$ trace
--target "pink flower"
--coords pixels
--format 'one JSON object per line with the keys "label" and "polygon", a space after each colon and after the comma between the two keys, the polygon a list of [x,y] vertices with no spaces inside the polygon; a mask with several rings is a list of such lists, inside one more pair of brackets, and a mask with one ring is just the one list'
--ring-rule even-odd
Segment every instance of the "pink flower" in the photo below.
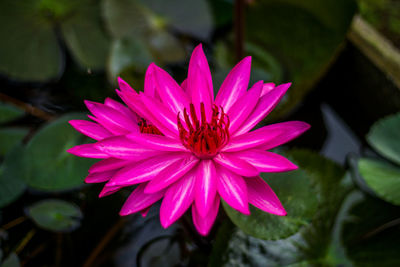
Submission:
{"label": "pink flower", "polygon": [[294,121],[272,124],[250,132],[277,104],[290,86],[290,83],[276,86],[272,83],[257,82],[247,91],[250,74],[251,57],[246,57],[233,68],[224,81],[215,99],[210,70],[201,45],[194,50],[190,60],[187,79],[180,85],[165,71],[153,64],[148,67],[145,78],[144,92],[138,93],[120,78],[118,94],[127,106],[108,98],[102,103],[84,101],[93,115],[89,115],[90,121],[74,120],[69,122],[76,130],[98,141],[73,147],[67,151],[77,156],[103,159],[91,167],[85,181],[89,183],[107,182],[99,196],[101,197],[111,194],[126,186],[137,185],[121,209],[120,214],[126,215],[140,211],[144,217],[151,205],[161,199],[160,220],[163,227],[168,227],[186,212],[190,206],[194,224],[200,234],[207,235],[211,228],[217,215],[221,198],[233,208],[246,215],[250,214],[249,203],[264,211],[281,216],[286,215],[286,211],[273,191],[264,180],[259,177],[259,172],[282,172],[297,169],[295,165],[280,155],[266,151],[292,140],[307,130],[310,126],[304,122]]}

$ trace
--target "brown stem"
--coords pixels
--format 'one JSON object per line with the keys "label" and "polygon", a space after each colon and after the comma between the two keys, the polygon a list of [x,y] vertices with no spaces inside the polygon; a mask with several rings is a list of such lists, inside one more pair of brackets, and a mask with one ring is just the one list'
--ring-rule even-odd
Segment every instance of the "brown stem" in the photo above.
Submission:
{"label": "brown stem", "polygon": [[244,46],[245,16],[245,0],[235,0],[234,9],[234,20],[235,42],[235,53],[236,59],[237,61],[241,60],[244,56]]}
{"label": "brown stem", "polygon": [[0,228],[4,230],[8,230],[18,225],[23,222],[27,219],[25,216],[21,216],[17,218],[12,221],[7,223],[1,227]]}
{"label": "brown stem", "polygon": [[31,105],[2,93],[0,93],[0,100],[4,102],[7,102],[22,109],[27,113],[47,121],[51,120],[55,118],[55,116],[40,109]]}
{"label": "brown stem", "polygon": [[127,220],[122,218],[118,220],[116,224],[114,224],[112,228],[105,234],[98,244],[91,253],[83,265],[83,267],[87,267],[94,266],[94,264],[93,264],[100,254],[105,248],[108,244],[115,236],[121,229],[124,225],[126,221]]}
{"label": "brown stem", "polygon": [[44,243],[41,244],[41,245],[37,247],[25,257],[21,263],[21,266],[25,266],[30,260],[34,258],[38,255],[45,250],[48,245],[48,242]]}
{"label": "brown stem", "polygon": [[28,243],[33,237],[35,235],[36,231],[37,230],[33,229],[32,230],[28,232],[26,236],[24,237],[15,250],[15,253],[18,254],[23,250]]}
{"label": "brown stem", "polygon": [[375,235],[376,235],[385,230],[392,227],[396,226],[400,224],[400,218],[398,218],[384,224],[373,230],[364,235],[362,239],[366,239],[370,238]]}

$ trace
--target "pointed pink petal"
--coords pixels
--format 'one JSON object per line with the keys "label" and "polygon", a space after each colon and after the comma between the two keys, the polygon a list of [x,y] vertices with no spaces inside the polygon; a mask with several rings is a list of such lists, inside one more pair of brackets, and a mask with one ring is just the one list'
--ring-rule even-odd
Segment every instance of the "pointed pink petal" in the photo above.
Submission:
{"label": "pointed pink petal", "polygon": [[108,181],[116,172],[116,170],[110,170],[112,171],[107,171],[101,172],[91,173],[85,178],[85,182],[88,183],[99,183]]}
{"label": "pointed pink petal", "polygon": [[273,83],[265,83],[263,86],[263,87],[260,97],[261,97],[273,90],[275,88],[275,84]]}
{"label": "pointed pink petal", "polygon": [[211,209],[210,210],[206,216],[202,217],[199,213],[197,209],[192,205],[192,217],[195,227],[200,234],[204,236],[208,235],[210,231],[217,216],[220,203],[220,199],[219,195],[216,195],[214,202]]}
{"label": "pointed pink petal", "polygon": [[286,216],[287,213],[276,195],[270,187],[262,178],[258,177],[253,177],[255,178],[250,178],[245,180],[247,185],[248,195],[248,199],[249,203],[262,210],[276,215],[282,216]]}
{"label": "pointed pink petal", "polygon": [[85,135],[96,140],[101,140],[108,137],[112,136],[112,133],[111,133],[102,126],[96,123],[84,120],[70,120],[69,122],[76,130]]}
{"label": "pointed pink petal", "polygon": [[125,167],[118,171],[113,177],[107,184],[111,186],[116,185],[131,185],[140,183],[145,182],[151,180],[160,175],[160,173],[171,165],[184,159],[187,155],[180,153],[171,153],[167,154],[163,154]]}
{"label": "pointed pink petal", "polygon": [[238,152],[228,153],[224,153],[228,155],[233,158],[237,158],[245,161],[255,167],[260,172],[282,172],[294,170],[298,168],[298,167],[289,161],[289,160],[282,156],[274,153],[257,149],[249,149],[251,150],[246,150]]}
{"label": "pointed pink petal", "polygon": [[155,156],[162,153],[162,151],[157,151],[144,146],[138,143],[136,143],[124,136],[115,136],[108,138],[104,139],[96,143],[95,146],[98,150],[112,157],[116,158],[129,160],[134,161],[139,161],[151,157]]}
{"label": "pointed pink petal", "polygon": [[175,183],[169,187],[165,193],[160,209],[160,217],[161,225],[165,228],[169,227],[173,223],[184,214],[185,211],[189,208],[193,201],[195,192],[196,175],[194,171],[190,171]]}
{"label": "pointed pink petal", "polygon": [[256,176],[260,173],[259,172],[255,167],[243,160],[236,157],[231,156],[230,153],[218,153],[213,159],[215,162],[235,173],[239,175],[249,177]]}
{"label": "pointed pink petal", "polygon": [[120,168],[130,163],[131,163],[131,161],[113,158],[108,158],[95,163],[89,169],[89,173],[104,172],[104,171],[115,170]]}
{"label": "pointed pink petal", "polygon": [[217,172],[219,176],[219,179],[217,179],[217,187],[219,195],[233,208],[246,215],[249,215],[250,213],[248,205],[248,194],[246,184],[242,177],[234,173],[223,167],[217,166]]}
{"label": "pointed pink petal", "polygon": [[181,83],[181,87],[184,92],[186,92],[187,95],[191,95],[189,91],[188,92],[187,83],[187,79],[186,79]]}
{"label": "pointed pink petal", "polygon": [[144,94],[141,94],[140,96],[143,103],[146,107],[148,111],[147,115],[151,114],[151,118],[150,116],[149,119],[153,125],[155,125],[163,134],[171,137],[175,137],[179,136],[177,124],[177,115],[172,112],[162,103],[155,99],[151,99]]}
{"label": "pointed pink petal", "polygon": [[81,144],[83,145],[78,145],[71,148],[67,150],[67,152],[80,157],[93,158],[99,158],[99,159],[103,158],[107,158],[111,157],[107,154],[103,152],[98,150],[95,146],[97,144]]}
{"label": "pointed pink petal", "polygon": [[111,132],[115,134],[125,134],[131,131],[137,130],[137,126],[134,121],[118,111],[110,107],[103,104],[85,100],[85,103],[87,107],[96,118],[98,122]]}
{"label": "pointed pink petal", "polygon": [[221,151],[228,152],[233,152],[253,148],[257,148],[263,150],[267,150],[288,142],[293,139],[297,137],[303,133],[310,128],[309,124],[299,121],[290,121],[268,125],[253,131],[232,138],[226,146],[221,149]]}
{"label": "pointed pink petal", "polygon": [[210,121],[212,113],[212,103],[214,99],[213,89],[210,69],[205,55],[202,48],[202,46],[200,43],[194,50],[191,57],[189,65],[188,76],[187,80],[188,92],[190,92],[191,102],[194,104],[198,118],[200,118],[200,103],[204,103],[206,115],[207,120]]}
{"label": "pointed pink petal", "polygon": [[235,102],[243,95],[244,95],[248,87],[250,76],[251,61],[251,57],[246,57],[238,63],[230,72],[224,81],[216,97],[215,102],[216,106],[222,106],[225,112],[228,112]]}
{"label": "pointed pink petal", "polygon": [[104,104],[114,109],[123,114],[134,122],[135,125],[137,125],[138,120],[138,116],[132,111],[130,109],[119,102],[114,100],[110,98],[106,98]]}
{"label": "pointed pink petal", "polygon": [[140,98],[139,94],[134,91],[122,91],[116,90],[116,92],[126,105],[141,118],[147,118],[147,116],[146,116],[148,112],[145,106],[142,102]]}
{"label": "pointed pink petal", "polygon": [[119,186],[109,186],[105,185],[99,195],[99,198],[101,198],[112,194],[118,191],[123,187]]}
{"label": "pointed pink petal", "polygon": [[214,202],[215,197],[217,193],[217,177],[215,166],[212,160],[202,160],[199,165],[196,172],[196,178],[197,180],[195,198],[195,205],[198,211],[201,216],[205,217],[210,210]]}
{"label": "pointed pink petal", "polygon": [[188,151],[188,149],[183,146],[181,141],[176,139],[174,139],[164,136],[159,135],[151,134],[131,133],[133,134],[128,134],[126,137],[143,146],[146,147],[156,150],[167,151]]}
{"label": "pointed pink petal", "polygon": [[146,71],[144,85],[144,92],[148,97],[155,98],[156,96],[156,83],[154,74],[154,70],[155,64],[153,63],[151,63],[147,69]]}
{"label": "pointed pink petal", "polygon": [[234,134],[234,136],[238,136],[251,130],[255,126],[271,112],[276,106],[280,101],[287,90],[290,87],[291,83],[286,83],[288,84],[283,84],[276,87],[273,90],[262,97],[260,99],[256,106],[245,122],[244,122]]}
{"label": "pointed pink petal", "polygon": [[229,131],[232,135],[239,127],[245,121],[256,105],[258,103],[263,84],[263,81],[259,81],[247,92],[238,100],[235,103],[229,111],[228,114],[230,121]]}
{"label": "pointed pink petal", "polygon": [[142,184],[141,184],[133,191],[124,204],[119,214],[122,216],[128,215],[145,209],[162,198],[164,194],[164,191],[160,191],[153,194],[148,194],[144,193],[144,188],[146,187],[146,183]]}
{"label": "pointed pink petal", "polygon": [[145,190],[146,193],[153,193],[157,191],[161,190],[165,188],[171,184],[176,181],[189,171],[196,166],[199,161],[197,157],[190,155],[177,165],[171,165],[172,171],[169,168],[165,170],[158,176],[149,182]]}
{"label": "pointed pink petal", "polygon": [[118,82],[119,88],[122,90],[120,91],[129,92],[136,92],[131,86],[120,77],[118,77]]}
{"label": "pointed pink petal", "polygon": [[156,78],[157,85],[157,91],[164,103],[174,114],[178,114],[178,112],[182,112],[185,107],[188,108],[189,106],[189,100],[187,95],[171,76],[167,72],[156,66],[154,68],[154,74]]}

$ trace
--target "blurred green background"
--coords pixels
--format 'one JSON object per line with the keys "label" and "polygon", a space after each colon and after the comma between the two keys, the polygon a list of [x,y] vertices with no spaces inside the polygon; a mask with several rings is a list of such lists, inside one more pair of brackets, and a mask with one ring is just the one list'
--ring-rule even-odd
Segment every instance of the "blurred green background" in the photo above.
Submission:
{"label": "blurred green background", "polygon": [[[244,1],[222,0],[0,0],[0,266],[400,266],[400,258],[400,137],[400,0],[250,0]],[[117,77],[122,77],[137,91],[143,90],[144,72],[152,61],[166,70],[180,83],[186,78],[190,52],[201,42],[211,67],[215,91],[238,60],[237,47],[243,46],[243,54],[252,56],[251,84],[259,80],[277,83],[294,82],[290,90],[264,123],[288,120],[301,120],[312,124],[311,130],[302,137],[277,151],[290,158],[300,166],[300,170],[288,173],[263,175],[282,201],[289,215],[281,218],[251,208],[252,216],[243,216],[224,204],[209,237],[201,237],[194,231],[189,213],[167,230],[160,228],[157,208],[152,208],[146,218],[134,215],[119,219],[119,209],[131,190],[123,190],[109,197],[98,199],[101,185],[87,185],[82,182],[94,160],[78,158],[67,153],[65,149],[89,141],[68,125],[67,120],[85,118],[84,99],[103,101],[107,96],[117,99],[115,92]],[[238,21],[243,28],[244,38],[238,38]]]}

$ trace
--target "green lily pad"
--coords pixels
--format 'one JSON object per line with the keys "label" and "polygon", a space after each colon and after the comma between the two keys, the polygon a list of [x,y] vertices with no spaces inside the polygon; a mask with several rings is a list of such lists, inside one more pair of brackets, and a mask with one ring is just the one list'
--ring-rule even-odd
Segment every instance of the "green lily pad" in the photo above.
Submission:
{"label": "green lily pad", "polygon": [[88,169],[95,161],[92,159],[80,158],[69,154],[66,150],[85,141],[83,136],[71,127],[67,122],[72,119],[84,119],[85,117],[81,114],[69,114],[63,116],[56,120],[49,123],[40,129],[34,137],[27,144],[25,153],[26,163],[23,167],[29,169],[29,174],[25,179],[26,183],[31,187],[39,190],[48,191],[68,190],[83,185],[83,181]]}
{"label": "green lily pad", "polygon": [[20,261],[18,257],[15,253],[12,253],[2,262],[1,266],[4,267],[19,267],[20,265]]}
{"label": "green lily pad", "polygon": [[176,30],[194,37],[205,40],[209,39],[211,33],[213,29],[213,20],[210,8],[206,0],[198,0],[194,1],[176,0],[167,1],[159,0],[147,0],[142,2],[146,5],[158,15],[165,19],[167,24]]}
{"label": "green lily pad", "polygon": [[63,68],[63,59],[53,27],[52,23],[41,14],[37,7],[38,1],[18,1],[6,0],[0,2],[0,34],[1,38],[0,47],[0,72],[8,76],[13,79],[28,81],[42,82],[59,77]]}
{"label": "green lily pad", "polygon": [[[132,81],[131,76],[144,80],[144,74],[148,66],[152,61],[152,57],[146,46],[143,41],[137,38],[124,38],[115,40],[114,39],[111,49],[110,59],[108,65],[108,76],[111,81],[116,81],[117,76],[121,76],[125,79]],[[136,84],[144,84],[142,83],[133,83]],[[133,75],[133,73],[137,75]]]}
{"label": "green lily pad", "polygon": [[398,164],[400,164],[400,141],[399,137],[400,127],[400,113],[396,114],[380,120],[374,124],[367,136],[367,140],[370,145],[379,153],[385,157],[393,161]]}
{"label": "green lily pad", "polygon": [[22,195],[26,188],[26,183],[25,185],[24,179],[27,174],[27,170],[24,166],[24,149],[22,145],[18,145],[7,153],[4,160],[0,166],[0,208],[4,207],[16,200],[20,196]]}
{"label": "green lily pad", "polygon": [[61,29],[66,43],[73,55],[80,65],[93,70],[100,70],[104,69],[108,55],[109,45],[109,41],[105,33],[102,29],[100,14],[100,6],[96,4],[88,2],[78,8],[75,11],[71,17],[70,17],[61,24]]}
{"label": "green lily pad", "polygon": [[234,224],[240,228],[244,232],[255,237],[268,240],[275,240],[285,238],[297,232],[301,227],[309,224],[316,212],[318,203],[318,199],[310,178],[302,169],[285,173],[264,173],[260,175],[273,189],[287,211],[288,216],[277,216],[262,211],[250,205],[251,216],[247,216],[235,210],[223,201],[223,207]]}
{"label": "green lily pad", "polygon": [[22,140],[27,134],[29,130],[25,128],[1,128],[0,131],[0,156],[3,156],[8,152],[16,145],[22,141]]}
{"label": "green lily pad", "polygon": [[361,158],[358,163],[358,167],[361,174],[368,186],[381,198],[391,203],[396,205],[400,205],[400,168],[388,163],[378,160],[363,158]]}
{"label": "green lily pad", "polygon": [[5,123],[16,119],[24,115],[24,111],[14,106],[1,102],[0,103],[0,123]]}
{"label": "green lily pad", "polygon": [[379,199],[360,193],[362,197],[350,207],[346,221],[344,221],[341,237],[346,249],[346,253],[351,260],[354,266],[364,266],[368,267],[373,266],[400,266],[400,259],[397,252],[400,250],[400,244],[398,241],[400,237],[400,230],[398,222],[398,218],[400,213],[400,207],[392,205]]}
{"label": "green lily pad", "polygon": [[34,204],[28,208],[28,214],[37,225],[42,228],[48,230],[56,232],[70,232],[74,230],[80,226],[80,222],[83,217],[83,215],[79,207],[72,203],[66,201],[55,199],[47,199]]}
{"label": "green lily pad", "polygon": [[[264,49],[277,59],[286,74],[282,82],[293,81],[293,86],[288,92],[287,96],[272,116],[280,116],[294,108],[322,76],[326,71],[340,50],[342,42],[344,41],[353,16],[356,10],[356,3],[351,0],[328,0],[324,1],[310,0],[303,1],[291,0],[271,0],[269,1],[254,1],[250,4],[246,14],[246,46],[250,45],[259,47]],[[256,62],[258,55],[250,51],[253,57]]]}

